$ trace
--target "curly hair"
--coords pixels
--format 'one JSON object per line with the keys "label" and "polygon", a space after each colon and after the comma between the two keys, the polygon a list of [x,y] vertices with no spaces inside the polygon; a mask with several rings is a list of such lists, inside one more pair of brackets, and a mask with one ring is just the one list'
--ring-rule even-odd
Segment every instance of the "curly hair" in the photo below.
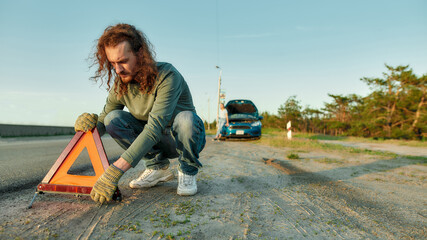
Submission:
{"label": "curly hair", "polygon": [[106,77],[107,90],[111,90],[111,84],[112,78],[114,83],[114,90],[119,97],[123,96],[127,91],[127,84],[124,84],[119,76],[115,72],[112,64],[108,61],[105,50],[105,47],[113,47],[126,40],[130,45],[133,52],[137,58],[137,72],[132,81],[139,83],[141,91],[147,93],[151,92],[155,83],[158,72],[154,58],[155,54],[153,47],[144,34],[131,25],[123,23],[107,27],[102,35],[98,40],[95,51],[92,57],[93,64],[90,66],[98,65],[98,69],[96,70],[95,75],[90,78],[96,82],[100,80],[102,85]]}

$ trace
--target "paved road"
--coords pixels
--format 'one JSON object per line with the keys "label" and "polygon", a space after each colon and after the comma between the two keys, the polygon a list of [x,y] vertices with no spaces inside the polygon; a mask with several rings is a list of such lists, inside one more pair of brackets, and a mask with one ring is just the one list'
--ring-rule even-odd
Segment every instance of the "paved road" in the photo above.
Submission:
{"label": "paved road", "polygon": [[[122,202],[115,202],[102,206],[97,205],[88,197],[79,198],[57,194],[46,194],[37,197],[32,209],[25,209],[33,195],[33,188],[2,195],[0,199],[0,239],[46,239],[50,238],[65,239],[161,239],[167,234],[172,238],[199,239],[404,239],[426,239],[427,228],[425,223],[427,196],[425,180],[427,169],[419,160],[379,156],[366,156],[362,154],[326,152],[315,149],[298,153],[302,159],[286,159],[287,155],[295,149],[289,148],[276,148],[245,142],[229,141],[213,142],[210,136],[200,156],[203,167],[197,176],[198,193],[191,197],[182,197],[176,194],[178,182],[177,178],[152,188],[140,189],[131,189],[128,184],[144,169],[142,163],[125,173],[118,184],[124,198]],[[172,171],[176,173],[178,162],[174,159],[171,166]]]}
{"label": "paved road", "polygon": [[[19,190],[23,188],[35,186],[42,180],[69,142],[73,136],[38,137],[0,138],[0,192]],[[423,156],[427,158],[427,149],[384,144],[362,143],[334,141],[322,141],[327,143],[341,144],[346,146],[366,148],[367,149],[388,151],[403,155]],[[112,161],[116,160],[123,151],[109,135],[104,135],[102,139],[108,158]],[[83,152],[76,161],[71,170],[80,171],[88,166],[89,160],[87,153]]]}
{"label": "paved road", "polygon": [[[40,137],[12,138],[0,138],[0,192],[13,191],[32,186],[36,187],[47,173],[72,138],[74,136],[70,135],[68,136]],[[110,160],[115,160],[123,151],[109,135],[104,135],[102,139],[107,155]],[[83,168],[89,166],[90,160],[86,152],[82,152],[73,165],[72,170],[79,171]]]}

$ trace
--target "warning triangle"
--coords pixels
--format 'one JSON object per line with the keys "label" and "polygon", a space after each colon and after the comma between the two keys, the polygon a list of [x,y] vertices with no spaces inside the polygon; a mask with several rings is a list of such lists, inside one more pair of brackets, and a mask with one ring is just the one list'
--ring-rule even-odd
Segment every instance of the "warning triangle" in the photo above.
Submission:
{"label": "warning triangle", "polygon": [[[97,180],[105,171],[109,167],[109,163],[99,134],[96,128],[87,132],[77,132],[51,168],[40,184],[38,186],[35,194],[28,207],[32,209],[32,205],[39,193],[49,192],[52,193],[64,193],[80,195],[90,195],[92,188]],[[84,149],[86,149],[92,164],[95,175],[93,176],[79,175],[72,174],[69,170],[70,168]],[[112,197],[113,200],[121,202],[122,196],[118,188],[117,188]]]}
{"label": "warning triangle", "polygon": [[[85,132],[77,132],[49,171],[37,188],[37,191],[42,192],[57,192],[66,193],[89,194],[96,181],[105,171],[109,166],[108,160],[104,150],[100,136],[96,128],[91,131]],[[92,164],[95,175],[91,176],[69,174],[68,171],[84,149],[86,149]]]}

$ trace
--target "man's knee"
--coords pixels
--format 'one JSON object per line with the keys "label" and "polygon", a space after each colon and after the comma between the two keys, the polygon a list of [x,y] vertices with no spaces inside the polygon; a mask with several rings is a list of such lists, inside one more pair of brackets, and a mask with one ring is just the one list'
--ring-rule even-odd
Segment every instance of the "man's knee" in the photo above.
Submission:
{"label": "man's knee", "polygon": [[123,114],[123,111],[121,110],[114,110],[109,113],[108,113],[104,119],[104,123],[107,127],[107,125],[113,124],[113,120],[119,118],[121,118]]}
{"label": "man's knee", "polygon": [[181,112],[176,116],[174,121],[173,126],[174,131],[178,132],[178,133],[190,136],[192,135],[194,127],[194,113],[190,111],[184,111],[182,112]]}
{"label": "man's knee", "polygon": [[121,123],[120,119],[123,117],[123,111],[119,110],[114,110],[109,113],[108,113],[104,119],[104,124],[106,128],[106,131],[110,134],[115,131],[115,129],[117,126],[118,128]]}

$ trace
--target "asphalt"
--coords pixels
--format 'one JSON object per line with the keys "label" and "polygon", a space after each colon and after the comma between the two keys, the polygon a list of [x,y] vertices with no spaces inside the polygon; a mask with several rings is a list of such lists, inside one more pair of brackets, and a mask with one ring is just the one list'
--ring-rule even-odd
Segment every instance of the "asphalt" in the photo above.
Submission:
{"label": "asphalt", "polygon": [[[47,173],[71,140],[73,135],[65,136],[39,137],[0,138],[0,193],[18,191],[27,188],[36,187],[41,181]],[[106,135],[101,138],[107,155],[110,161],[116,160],[122,154],[123,150],[110,136]],[[83,173],[85,174],[89,168],[89,176],[91,167],[88,154],[85,149],[78,157],[73,165],[70,169],[70,173],[74,174]]]}

